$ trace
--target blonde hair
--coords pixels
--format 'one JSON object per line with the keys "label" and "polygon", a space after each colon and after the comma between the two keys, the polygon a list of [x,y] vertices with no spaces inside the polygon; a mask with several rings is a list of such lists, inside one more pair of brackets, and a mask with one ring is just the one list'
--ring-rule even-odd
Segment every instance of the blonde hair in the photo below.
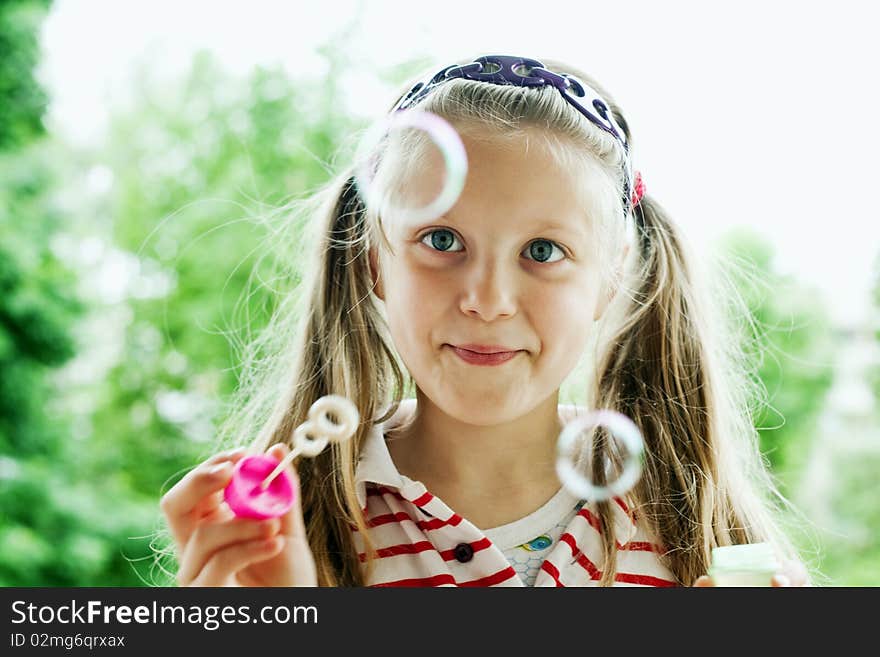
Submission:
{"label": "blonde hair", "polygon": [[[781,500],[761,458],[749,405],[755,391],[720,309],[712,305],[676,226],[652,196],[646,194],[631,215],[623,214],[621,151],[615,140],[572,109],[555,88],[524,88],[453,79],[434,90],[418,105],[472,134],[514,139],[542,138],[563,165],[601,172],[598,192],[582,200],[591,207],[599,253],[620,254],[628,239],[635,243],[623,267],[610,259],[604,269],[608,295],[618,290],[600,322],[594,376],[584,383],[585,396],[592,407],[614,409],[630,417],[639,427],[647,443],[644,473],[633,492],[635,510],[663,548],[661,558],[681,584],[689,584],[707,571],[713,546],[769,540],[790,557],[795,553],[774,517],[773,494]],[[220,437],[221,444],[250,442],[258,449],[289,440],[295,427],[306,419],[308,408],[320,395],[344,394],[358,406],[363,420],[352,440],[298,462],[308,537],[317,565],[320,586],[354,586],[366,583],[375,553],[355,488],[356,465],[373,417],[382,422],[395,412],[406,391],[414,385],[394,349],[382,309],[374,293],[368,250],[382,243],[391,248],[376,212],[366,211],[348,169],[309,199],[293,208],[284,229],[271,235],[274,244],[313,245],[311,252],[294,254],[287,262],[307,256],[298,294],[284,297],[269,324],[246,355],[242,382]],[[616,541],[610,503],[600,503],[605,559],[600,585],[610,585],[615,577]],[[628,124],[614,99],[586,74],[559,63],[542,60],[554,71],[571,73],[601,93],[632,145]],[[352,538],[353,528],[360,532],[366,545],[366,572]]]}

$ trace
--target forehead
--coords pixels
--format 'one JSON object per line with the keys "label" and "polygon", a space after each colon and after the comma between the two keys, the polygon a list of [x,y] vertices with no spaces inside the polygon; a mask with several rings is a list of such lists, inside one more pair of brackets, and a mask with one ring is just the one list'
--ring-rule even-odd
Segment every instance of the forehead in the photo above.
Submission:
{"label": "forehead", "polygon": [[[601,198],[608,193],[609,178],[597,163],[583,157],[571,157],[574,147],[554,142],[537,130],[518,130],[515,135],[500,135],[467,129],[459,131],[468,158],[468,171],[463,192],[447,215],[447,219],[479,220],[480,224],[498,227],[532,230],[547,228],[574,231],[585,235],[604,205]],[[421,149],[422,156],[410,161],[411,169],[404,174],[408,179],[407,187],[416,195],[420,188],[430,187],[434,191],[444,174],[443,158],[435,146],[428,144]],[[396,217],[393,223],[402,229],[420,224],[404,217]]]}

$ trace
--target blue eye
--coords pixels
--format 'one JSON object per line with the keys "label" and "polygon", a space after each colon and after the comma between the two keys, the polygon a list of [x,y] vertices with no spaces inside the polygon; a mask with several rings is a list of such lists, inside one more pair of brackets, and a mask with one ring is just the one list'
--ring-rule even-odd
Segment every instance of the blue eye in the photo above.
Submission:
{"label": "blue eye", "polygon": [[[540,239],[532,242],[527,249],[532,258],[541,263],[549,263],[556,262],[565,257],[565,255],[561,248],[553,242],[545,239]],[[561,255],[551,261],[551,258],[554,249],[558,250]]]}
{"label": "blue eye", "polygon": [[[553,263],[565,258],[565,254],[557,244],[549,240],[539,239],[532,242],[526,249],[532,259],[539,263]],[[451,230],[443,229],[435,229],[425,234],[420,241],[440,252],[457,252],[462,250],[461,248],[455,249],[450,248],[459,241]],[[554,249],[559,252],[559,256],[552,259]],[[430,244],[426,243],[430,237]]]}
{"label": "blue eye", "polygon": [[[423,243],[430,237],[430,246],[436,250],[443,252],[448,251],[450,247],[457,239],[451,231],[444,229],[436,229],[425,234],[420,241]],[[458,249],[455,251],[459,251],[462,249]]]}

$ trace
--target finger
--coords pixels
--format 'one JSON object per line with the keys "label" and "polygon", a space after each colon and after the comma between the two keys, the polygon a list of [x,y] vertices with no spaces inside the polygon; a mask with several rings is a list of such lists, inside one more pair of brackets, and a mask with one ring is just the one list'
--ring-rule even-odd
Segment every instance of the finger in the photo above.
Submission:
{"label": "finger", "polygon": [[203,522],[218,522],[236,517],[229,508],[228,505],[224,504],[224,490],[219,490],[201,499],[189,515],[194,525]]}
{"label": "finger", "polygon": [[219,504],[219,495],[231,477],[234,463],[241,459],[246,453],[246,449],[240,448],[216,455],[195,467],[170,489],[161,499],[160,506],[168,521],[172,534],[179,545],[185,544],[193,528],[193,517],[201,517],[210,511],[208,504]]}
{"label": "finger", "polygon": [[208,524],[200,524],[194,531],[184,550],[180,563],[177,579],[180,585],[185,586],[201,572],[213,555],[230,545],[249,541],[269,539],[279,532],[280,522],[276,519],[257,521],[246,519],[235,519],[227,522]]}
{"label": "finger", "polygon": [[[163,509],[175,515],[182,515],[192,511],[193,505],[188,505],[185,492],[195,479],[203,478],[205,474],[215,470],[219,467],[235,463],[243,457],[247,452],[246,448],[242,447],[216,454],[195,467],[164,495],[160,503]],[[199,495],[199,499],[205,495]]]}
{"label": "finger", "polygon": [[221,586],[229,583],[230,576],[252,564],[268,559],[276,555],[282,548],[284,544],[284,539],[281,535],[266,539],[261,539],[234,544],[221,550],[214,554],[190,586]]}
{"label": "finger", "polygon": [[779,574],[774,575],[771,581],[771,587],[788,587],[792,586],[791,582],[788,576],[782,573],[777,573]]}
{"label": "finger", "polygon": [[204,463],[207,465],[219,464],[229,460],[235,462],[247,453],[247,447],[236,447],[218,453],[208,458]]}
{"label": "finger", "polygon": [[696,580],[693,585],[695,587],[715,587],[713,580],[708,575],[703,575]]}
{"label": "finger", "polygon": [[[290,477],[294,492],[294,502],[289,511],[280,517],[281,521],[280,533],[286,535],[304,537],[306,536],[306,532],[303,519],[301,502],[300,485],[298,475],[295,469],[292,465],[288,465],[285,470]],[[269,455],[281,461],[290,451],[286,445],[280,443],[273,446],[268,452]]]}

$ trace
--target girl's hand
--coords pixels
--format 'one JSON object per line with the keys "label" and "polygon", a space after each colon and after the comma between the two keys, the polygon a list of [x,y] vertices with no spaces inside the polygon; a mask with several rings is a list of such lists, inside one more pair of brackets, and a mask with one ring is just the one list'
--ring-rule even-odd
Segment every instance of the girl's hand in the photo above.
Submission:
{"label": "girl's hand", "polygon": [[[771,578],[771,587],[801,587],[810,586],[809,577],[806,569],[804,565],[798,561],[788,560],[783,565],[780,571]],[[693,586],[698,587],[714,587],[715,585],[710,576],[705,575],[698,578],[695,582]]]}
{"label": "girl's hand", "polygon": [[[296,502],[284,516],[264,521],[236,517],[223,500],[223,489],[231,480],[234,464],[246,455],[242,448],[215,455],[192,470],[162,497],[160,505],[175,541],[179,564],[177,579],[180,586],[318,586],[313,556],[307,542],[299,493],[299,480],[292,466],[286,467],[297,494]],[[290,451],[285,445],[275,445],[267,453],[280,461]]]}

